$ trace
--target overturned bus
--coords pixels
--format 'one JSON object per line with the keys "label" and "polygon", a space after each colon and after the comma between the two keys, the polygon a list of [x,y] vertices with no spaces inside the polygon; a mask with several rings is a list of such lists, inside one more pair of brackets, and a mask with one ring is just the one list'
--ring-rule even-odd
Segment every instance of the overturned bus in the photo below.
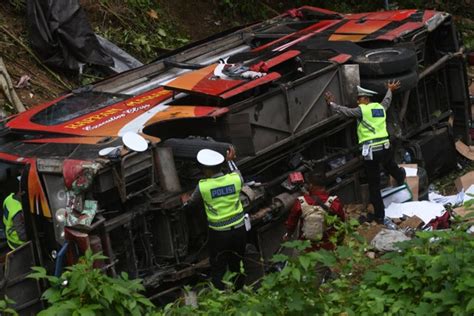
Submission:
{"label": "overturned bus", "polygon": [[[3,121],[0,131],[0,177],[2,197],[16,189],[5,184],[12,177],[21,176],[22,203],[29,242],[6,255],[1,292],[16,301],[16,309],[26,314],[41,308],[40,296],[42,284],[26,278],[31,266],[41,266],[58,275],[89,247],[108,256],[97,265],[112,276],[124,271],[134,278],[141,278],[154,299],[205,273],[208,267],[206,218],[202,209],[180,211],[183,195],[192,190],[202,175],[195,160],[196,152],[205,147],[224,152],[233,143],[238,153],[237,164],[245,180],[241,200],[253,223],[248,239],[247,255],[262,263],[250,267],[257,275],[265,272],[264,265],[278,247],[284,231],[283,222],[297,195],[287,177],[291,171],[305,171],[322,164],[331,183],[329,189],[346,203],[361,201],[364,195],[364,174],[355,132],[355,122],[330,113],[323,97],[325,91],[331,90],[340,104],[355,106],[357,84],[384,94],[386,80],[401,80],[402,87],[395,95],[387,115],[390,136],[399,162],[408,156],[427,171],[426,179],[432,179],[456,166],[455,138],[470,144],[469,131],[471,116],[462,41],[448,13],[424,10],[408,10],[353,14],[342,14],[314,7],[301,7],[260,23],[226,32],[176,50],[149,64],[78,89]],[[148,141],[145,150],[135,150],[123,145],[122,135],[138,133]],[[71,222],[71,214],[82,214],[87,220]],[[420,184],[421,192],[427,188],[426,181]]]}

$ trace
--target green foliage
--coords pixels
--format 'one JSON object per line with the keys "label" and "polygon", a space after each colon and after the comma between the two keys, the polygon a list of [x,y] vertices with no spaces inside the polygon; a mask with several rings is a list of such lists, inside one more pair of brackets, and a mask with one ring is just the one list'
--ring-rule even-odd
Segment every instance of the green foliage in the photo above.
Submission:
{"label": "green foliage", "polygon": [[274,11],[261,0],[247,0],[243,1],[239,0],[218,0],[217,4],[221,11],[225,13],[225,16],[234,18],[238,17],[240,21],[252,22],[256,20],[260,20],[268,18],[277,14],[278,12]]}
{"label": "green foliage", "polygon": [[[468,224],[454,224],[453,230],[416,233],[416,239],[398,244],[400,251],[387,254],[376,260],[369,259],[365,254],[369,247],[360,236],[354,234],[355,222],[349,221],[338,228],[346,233],[345,242],[334,251],[321,250],[308,252],[309,241],[289,241],[283,245],[299,255],[278,254],[272,259],[273,263],[285,263],[280,271],[270,273],[254,284],[236,292],[233,288],[233,274],[226,274],[224,282],[228,287],[222,291],[209,284],[201,284],[192,289],[187,286],[188,297],[195,293],[196,301],[191,305],[184,297],[157,310],[152,303],[139,293],[144,290],[139,280],[129,280],[126,273],[114,280],[93,267],[93,261],[105,258],[88,251],[78,264],[67,269],[60,278],[48,276],[43,268],[35,267],[31,278],[47,280],[51,286],[42,296],[52,306],[38,315],[238,315],[439,315],[473,315],[474,308],[474,236],[465,232]],[[0,308],[6,308],[11,302],[6,301]]]}
{"label": "green foliage", "polygon": [[[286,242],[284,246],[297,252],[298,256],[291,256],[280,254],[274,256],[272,262],[287,262],[281,271],[268,274],[254,286],[246,286],[243,290],[235,292],[230,285],[225,291],[220,291],[212,286],[205,286],[197,289],[198,301],[196,307],[185,305],[182,299],[168,305],[160,311],[159,315],[292,315],[316,315],[325,313],[324,294],[320,286],[322,279],[337,274],[341,276],[335,280],[343,278],[357,270],[359,266],[370,266],[369,260],[364,254],[363,249],[367,246],[360,242],[358,238],[347,238],[347,244],[339,247],[335,252],[324,250],[309,252],[304,251],[311,245],[308,241],[296,241]],[[352,233],[355,223],[351,221],[339,229]],[[328,268],[332,267],[333,272]]]}
{"label": "green foliage", "polygon": [[[287,315],[440,315],[466,315],[474,313],[474,305],[474,236],[465,233],[465,226],[451,231],[419,232],[414,240],[399,244],[401,251],[388,254],[378,260],[370,260],[365,255],[368,246],[360,242],[360,238],[354,235],[347,239],[347,243],[333,252],[322,250],[315,252],[303,252],[309,244],[301,241],[286,243],[286,246],[301,252],[299,256],[290,257],[280,254],[274,257],[274,261],[287,261],[285,268],[280,272],[272,273],[263,278],[258,287],[246,287],[241,291],[235,292],[230,288],[222,292],[212,287],[200,288],[197,293],[197,307],[185,306],[183,300],[170,304],[160,311],[159,315]],[[327,272],[331,268],[331,278],[321,285],[322,272]]]}
{"label": "green foliage", "polygon": [[[471,199],[463,203],[463,207],[466,209],[472,209],[472,208],[474,205],[474,199]],[[474,195],[469,193],[466,193],[466,195],[470,197],[474,197]]]}
{"label": "green foliage", "polygon": [[107,23],[98,24],[95,28],[96,33],[108,39],[136,57],[146,63],[156,59],[163,51],[176,48],[188,42],[187,38],[180,34],[174,22],[169,19],[165,13],[161,11],[156,1],[148,0],[126,0],[124,5],[123,1],[114,0],[98,0],[106,19]]}
{"label": "green foliage", "polygon": [[46,270],[41,267],[33,267],[34,272],[29,275],[29,277],[37,280],[46,280],[51,287],[43,293],[43,297],[51,306],[38,314],[39,316],[54,315],[138,315],[147,315],[151,314],[154,305],[140,293],[144,290],[140,279],[130,280],[127,274],[123,273],[117,278],[112,278],[108,276],[99,269],[93,268],[93,262],[97,260],[105,259],[105,257],[99,254],[93,254],[89,249],[76,265],[70,267],[59,277],[51,276],[47,275]]}
{"label": "green foliage", "polygon": [[366,272],[360,282],[354,287],[349,287],[347,281],[337,280],[321,287],[327,291],[326,295],[327,313],[334,314],[346,312],[351,315],[448,315],[464,315],[471,314],[474,309],[474,270],[472,263],[474,259],[474,236],[465,233],[463,229],[452,231],[419,232],[414,240],[406,242],[400,244],[401,254],[396,252],[385,255],[381,264]]}
{"label": "green foliage", "polygon": [[26,9],[26,1],[24,0],[8,0],[11,5],[12,5],[15,10],[15,11],[20,12]]}
{"label": "green foliage", "polygon": [[143,9],[147,9],[153,6],[153,1],[151,0],[125,0],[126,4],[131,7],[138,10]]}
{"label": "green foliage", "polygon": [[4,298],[5,299],[0,300],[0,315],[11,316],[17,316],[18,314],[11,306],[15,304],[15,302],[7,297],[6,295]]}

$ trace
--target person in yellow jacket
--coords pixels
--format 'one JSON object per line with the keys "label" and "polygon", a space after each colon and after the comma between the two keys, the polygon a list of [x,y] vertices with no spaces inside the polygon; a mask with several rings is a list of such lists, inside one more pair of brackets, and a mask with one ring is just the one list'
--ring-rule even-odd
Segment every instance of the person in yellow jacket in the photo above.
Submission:
{"label": "person in yellow jacket", "polygon": [[[223,165],[226,160],[222,154],[209,149],[201,149],[197,155],[197,159],[202,168],[205,178],[201,180],[189,199],[185,204],[185,208],[202,204],[207,215],[208,227],[208,244],[210,256],[211,276],[213,284],[220,289],[224,289],[222,278],[227,270],[237,274],[235,285],[238,290],[243,286],[244,279],[240,272],[240,266],[244,257],[246,241],[246,232],[244,220],[245,214],[240,199],[240,194],[243,184],[243,180],[238,170],[225,174],[223,170]],[[235,150],[231,147],[227,153],[227,160],[231,161],[235,156]]]}
{"label": "person in yellow jacket", "polygon": [[21,195],[20,191],[17,193],[11,193],[4,199],[2,207],[3,209],[3,223],[5,227],[5,233],[7,240],[8,245],[12,250],[20,246],[27,240],[22,209],[21,201]]}
{"label": "person in yellow jacket", "polygon": [[385,224],[385,210],[383,201],[380,190],[380,165],[382,165],[397,182],[398,185],[402,185],[405,179],[406,174],[404,169],[399,167],[394,160],[393,153],[390,147],[389,136],[386,125],[386,112],[391,104],[392,96],[392,92],[400,88],[400,81],[387,82],[387,93],[381,103],[371,102],[371,97],[378,93],[358,86],[357,87],[358,93],[357,108],[350,108],[338,105],[334,101],[334,97],[330,92],[326,92],[325,96],[326,100],[332,111],[345,117],[352,117],[358,119],[357,130],[358,141],[361,148],[369,187],[369,192],[370,200],[374,208],[374,215],[370,214],[368,218],[369,221],[375,220],[379,224]]}

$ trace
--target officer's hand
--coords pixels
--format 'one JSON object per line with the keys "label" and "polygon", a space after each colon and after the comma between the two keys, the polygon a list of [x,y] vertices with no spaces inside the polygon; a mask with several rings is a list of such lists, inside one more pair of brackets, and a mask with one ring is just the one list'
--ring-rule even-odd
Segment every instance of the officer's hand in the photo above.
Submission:
{"label": "officer's hand", "polygon": [[327,91],[328,92],[325,92],[324,96],[327,104],[329,104],[331,102],[335,102],[335,98],[333,94],[331,92]]}
{"label": "officer's hand", "polygon": [[230,146],[226,153],[226,159],[227,161],[231,161],[235,159],[236,157],[236,152],[234,147],[232,146]]}
{"label": "officer's hand", "polygon": [[388,81],[386,84],[387,88],[393,92],[394,91],[400,88],[401,84],[399,80],[393,80],[392,82]]}
{"label": "officer's hand", "polygon": [[180,196],[182,204],[184,205],[182,206],[186,205],[186,203],[190,200],[191,196],[189,193],[185,193]]}

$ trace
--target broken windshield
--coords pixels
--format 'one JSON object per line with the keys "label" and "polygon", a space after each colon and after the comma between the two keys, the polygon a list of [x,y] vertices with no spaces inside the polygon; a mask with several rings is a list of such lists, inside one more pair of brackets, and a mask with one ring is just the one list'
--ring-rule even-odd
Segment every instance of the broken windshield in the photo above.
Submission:
{"label": "broken windshield", "polygon": [[61,124],[87,114],[101,109],[124,100],[132,96],[121,94],[114,94],[102,92],[90,91],[86,91],[79,94],[74,94],[67,97],[39,112],[31,118],[31,122],[39,124],[49,126]]}

